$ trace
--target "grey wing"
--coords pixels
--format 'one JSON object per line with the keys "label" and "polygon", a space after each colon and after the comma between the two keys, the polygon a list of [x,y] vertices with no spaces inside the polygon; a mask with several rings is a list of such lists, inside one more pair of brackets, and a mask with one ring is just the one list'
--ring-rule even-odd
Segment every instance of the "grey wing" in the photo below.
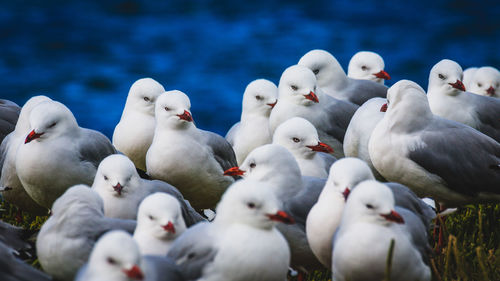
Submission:
{"label": "grey wing", "polygon": [[224,171],[230,168],[234,167],[238,165],[237,163],[235,154],[230,143],[225,139],[219,135],[208,131],[200,130],[205,140],[205,143],[211,148],[213,153],[216,160],[220,165]]}
{"label": "grey wing", "polygon": [[352,79],[351,77],[351,82],[355,81],[355,83],[351,83],[350,91],[357,93],[350,95],[349,100],[351,102],[358,105],[362,105],[364,103],[369,99],[377,97],[386,98],[388,87],[378,83],[372,81],[366,80]]}
{"label": "grey wing", "polygon": [[339,100],[329,96],[325,96],[325,100],[326,117],[323,122],[322,126],[327,134],[333,137],[341,142],[343,142],[345,134],[351,119],[358,107],[358,106],[352,103],[345,101]]}
{"label": "grey wing", "polygon": [[476,106],[476,112],[478,116],[481,123],[478,130],[494,139],[498,142],[500,142],[500,99],[491,97],[477,95],[475,94],[470,94],[470,97]]}
{"label": "grey wing", "polygon": [[0,99],[0,142],[11,132],[14,130],[20,113],[20,107],[16,104],[8,100]]}
{"label": "grey wing", "polygon": [[25,241],[29,238],[30,233],[22,228],[11,225],[0,220],[0,242],[12,248],[17,251],[26,250],[31,248],[30,244]]}
{"label": "grey wing", "polygon": [[2,281],[34,281],[32,280],[40,281],[53,280],[50,276],[17,259],[14,255],[13,249],[9,248],[4,244],[0,242],[0,276]]}
{"label": "grey wing", "polygon": [[427,171],[440,177],[445,181],[448,188],[457,192],[470,196],[474,196],[481,192],[488,192],[500,194],[500,144],[491,138],[468,126],[442,118],[436,117],[433,123],[429,125],[427,129],[421,133],[421,141],[425,142],[425,147],[416,148],[409,152],[408,157]]}
{"label": "grey wing", "polygon": [[113,145],[107,137],[101,133],[93,130],[82,128],[82,133],[81,140],[79,144],[80,159],[83,161],[87,161],[90,162],[97,168],[102,160],[108,156],[117,152]]}
{"label": "grey wing", "polygon": [[99,220],[97,222],[93,227],[91,231],[93,232],[92,238],[93,241],[97,241],[102,235],[111,230],[123,230],[131,234],[133,234],[137,224],[135,220],[113,218],[103,217]]}
{"label": "grey wing", "polygon": [[214,260],[217,253],[217,248],[215,247],[216,229],[215,225],[208,223],[199,223],[189,228],[179,237],[175,240],[167,255],[167,256],[173,260],[180,270],[182,277],[186,280],[197,280],[202,277],[203,271],[206,266]]}
{"label": "grey wing", "polygon": [[313,206],[317,201],[320,194],[327,180],[313,177],[304,176],[302,178],[304,183],[304,187],[302,191],[297,195],[290,199],[285,202],[284,207],[285,211],[289,213],[295,220],[297,224],[305,225],[306,220],[309,212]]}
{"label": "grey wing", "polygon": [[234,143],[234,138],[238,131],[239,130],[240,122],[237,122],[230,128],[225,137],[225,138],[233,147]]}
{"label": "grey wing", "polygon": [[333,156],[333,155],[325,153],[319,153],[320,157],[322,158],[324,162],[324,166],[326,171],[329,171],[330,168],[333,163],[338,160]]}
{"label": "grey wing", "polygon": [[430,265],[429,255],[431,254],[431,248],[428,241],[428,229],[417,215],[408,209],[396,206],[395,209],[404,219],[404,224],[403,226],[410,236],[412,242],[415,247],[420,253],[425,264]]}
{"label": "grey wing", "polygon": [[[9,148],[10,140],[11,139],[13,135],[12,132],[6,136],[4,137],[2,141],[0,138],[0,176],[1,178],[1,173],[5,159],[6,156]],[[0,187],[1,189],[1,185]]]}
{"label": "grey wing", "polygon": [[396,206],[404,208],[412,212],[419,217],[424,225],[428,229],[432,220],[436,217],[435,211],[427,204],[423,201],[412,191],[407,187],[399,183],[392,182],[384,184],[392,190],[394,197]]}
{"label": "grey wing", "polygon": [[149,181],[145,180],[151,184],[151,192],[163,192],[171,195],[175,197],[179,202],[181,206],[182,215],[187,226],[189,227],[201,221],[206,221],[205,218],[198,213],[196,211],[191,205],[188,200],[185,200],[182,194],[178,190],[178,189],[171,185],[165,182],[158,180]]}
{"label": "grey wing", "polygon": [[175,263],[168,257],[156,256],[150,256],[148,255],[143,257],[142,263],[141,267],[145,274],[145,281],[158,281],[162,280],[173,281],[183,281],[181,274]]}

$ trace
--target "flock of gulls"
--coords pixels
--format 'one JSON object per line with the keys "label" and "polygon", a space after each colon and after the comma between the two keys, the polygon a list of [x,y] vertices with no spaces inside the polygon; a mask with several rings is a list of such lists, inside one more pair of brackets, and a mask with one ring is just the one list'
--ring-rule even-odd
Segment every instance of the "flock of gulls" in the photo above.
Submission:
{"label": "flock of gulls", "polygon": [[[225,137],[197,128],[188,95],[178,90],[166,91],[161,84],[150,78],[140,79],[131,86],[120,122],[116,125],[112,141],[99,132],[79,127],[76,119],[66,106],[45,96],[34,96],[21,107],[3,99],[0,109],[1,197],[21,210],[36,215],[50,215],[37,235],[36,254],[44,273],[18,259],[17,255],[28,246],[22,239],[22,229],[4,223],[0,223],[0,280],[118,281],[123,280],[232,280],[286,280],[291,272],[303,276],[316,270],[330,269],[334,281],[383,280],[388,273],[391,280],[430,280],[428,233],[437,212],[471,203],[500,202],[500,72],[491,66],[463,70],[458,63],[444,58],[430,70],[428,91],[410,80],[400,80],[388,89],[383,82],[391,77],[384,69],[384,60],[374,52],[358,52],[349,63],[348,76],[333,55],[323,50],[312,50],[282,73],[278,86],[269,80],[259,79],[248,84],[243,95],[241,120],[231,128]],[[392,269],[386,273],[387,255],[392,257]]]}

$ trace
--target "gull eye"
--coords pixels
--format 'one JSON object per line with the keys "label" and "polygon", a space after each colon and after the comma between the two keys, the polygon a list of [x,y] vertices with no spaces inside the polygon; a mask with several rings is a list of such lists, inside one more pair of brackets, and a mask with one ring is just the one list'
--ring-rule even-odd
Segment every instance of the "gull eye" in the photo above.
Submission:
{"label": "gull eye", "polygon": [[251,168],[255,168],[256,166],[256,164],[254,163],[252,163],[248,166]]}
{"label": "gull eye", "polygon": [[249,202],[248,204],[247,202],[247,207],[251,209],[255,208],[255,204],[253,202]]}
{"label": "gull eye", "polygon": [[254,97],[258,100],[263,100],[263,97],[259,95],[258,95]]}
{"label": "gull eye", "polygon": [[364,71],[365,71],[369,68],[364,65],[360,68]]}
{"label": "gull eye", "polygon": [[446,79],[444,78],[446,77],[442,74],[438,74],[438,77],[442,80]]}
{"label": "gull eye", "polygon": [[366,207],[369,209],[373,209],[374,208],[373,205],[369,204],[366,204]]}
{"label": "gull eye", "polygon": [[105,174],[104,176],[104,180],[106,180],[107,182],[108,178]]}
{"label": "gull eye", "polygon": [[319,72],[319,69],[314,69],[313,72],[316,76]]}
{"label": "gull eye", "polygon": [[296,137],[292,138],[292,140],[296,143],[300,142],[300,139]]}
{"label": "gull eye", "polygon": [[48,128],[51,128],[55,126],[56,124],[56,122],[52,123],[49,127],[48,125]]}
{"label": "gull eye", "polygon": [[117,263],[113,258],[109,257],[108,256],[107,261],[109,264],[113,264],[113,265]]}
{"label": "gull eye", "polygon": [[291,89],[295,91],[299,90],[297,89],[299,88],[295,85],[291,85]]}
{"label": "gull eye", "polygon": [[144,99],[144,101],[148,102],[151,100],[149,99],[151,98],[147,97],[142,98]]}
{"label": "gull eye", "polygon": [[169,109],[171,108],[165,107],[163,108],[167,111],[171,110]]}
{"label": "gull eye", "polygon": [[155,219],[152,215],[148,215],[148,217],[150,220],[154,220]]}
{"label": "gull eye", "polygon": [[477,83],[478,88],[479,87],[482,87],[482,84],[481,83]]}

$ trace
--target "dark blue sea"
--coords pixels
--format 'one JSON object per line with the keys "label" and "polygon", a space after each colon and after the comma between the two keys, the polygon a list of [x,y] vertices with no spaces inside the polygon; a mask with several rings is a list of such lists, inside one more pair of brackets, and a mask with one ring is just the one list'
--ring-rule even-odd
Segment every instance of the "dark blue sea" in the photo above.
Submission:
{"label": "dark blue sea", "polygon": [[277,83],[283,70],[296,62],[309,50],[318,48],[330,51],[346,69],[350,57],[359,50],[377,51],[385,59],[386,69],[391,75],[390,85],[401,79],[411,79],[427,89],[428,72],[433,65],[443,58],[453,59],[464,67],[490,65],[500,68],[500,1],[437,0],[433,1],[291,1],[210,1],[206,0],[152,1],[123,0],[101,1],[47,1],[0,1],[0,97],[12,100],[21,105],[32,95],[44,94],[67,105],[74,113],[80,125],[98,130],[110,137],[119,120],[130,85],[139,78],[152,77],[169,89],[179,89],[191,97],[193,116],[199,128],[211,130],[223,135],[240,116],[242,95],[247,83],[258,78],[266,78]]}

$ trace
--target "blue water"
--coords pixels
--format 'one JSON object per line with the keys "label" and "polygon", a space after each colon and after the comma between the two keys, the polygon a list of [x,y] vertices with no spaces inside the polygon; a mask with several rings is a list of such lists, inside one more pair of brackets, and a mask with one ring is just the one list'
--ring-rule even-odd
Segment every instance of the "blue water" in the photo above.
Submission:
{"label": "blue water", "polygon": [[459,62],[463,67],[489,65],[500,67],[500,6],[497,1],[337,1],[161,1],[119,0],[98,2],[97,1],[2,1],[0,12],[0,97],[12,100],[21,105],[34,94],[44,94],[67,105],[74,113],[80,125],[101,131],[110,137],[120,117],[130,85],[139,78],[151,77],[163,84],[166,89],[179,89],[191,97],[193,116],[199,127],[223,134],[239,119],[243,91],[247,84],[256,78],[266,78],[277,83],[283,70],[294,63],[309,50],[319,48],[330,51],[346,69],[351,56],[359,50],[374,50],[384,57],[387,71],[392,75],[389,85],[401,79],[414,80],[426,89],[429,69],[441,59],[448,58]]}

